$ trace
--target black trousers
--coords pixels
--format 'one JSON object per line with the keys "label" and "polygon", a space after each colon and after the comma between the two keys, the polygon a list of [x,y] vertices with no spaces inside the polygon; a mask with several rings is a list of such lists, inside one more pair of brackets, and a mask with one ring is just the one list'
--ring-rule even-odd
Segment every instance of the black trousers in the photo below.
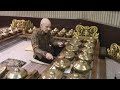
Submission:
{"label": "black trousers", "polygon": [[52,60],[49,60],[43,57],[40,59],[36,54],[35,59],[36,59],[45,63],[51,64],[52,62]]}
{"label": "black trousers", "polygon": [[[53,53],[52,52],[53,56],[57,57],[55,56],[59,56],[58,55],[62,50],[64,47],[53,47],[54,52]],[[49,60],[43,57],[41,58],[43,59],[39,59],[39,58],[36,54],[35,59],[36,59],[45,63],[51,64],[53,60]]]}
{"label": "black trousers", "polygon": [[61,51],[62,51],[64,47],[53,46],[55,47],[53,47],[54,53],[53,54],[54,56],[58,56]]}

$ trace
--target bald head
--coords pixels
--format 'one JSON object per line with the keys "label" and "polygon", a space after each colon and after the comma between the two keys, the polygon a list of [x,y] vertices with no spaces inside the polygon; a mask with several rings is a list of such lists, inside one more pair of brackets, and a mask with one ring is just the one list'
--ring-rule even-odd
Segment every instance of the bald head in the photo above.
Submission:
{"label": "bald head", "polygon": [[50,20],[47,18],[43,18],[40,23],[41,24],[51,24]]}
{"label": "bald head", "polygon": [[51,23],[49,19],[47,18],[43,18],[40,23],[40,26],[41,30],[45,32],[46,34],[50,29],[51,31]]}

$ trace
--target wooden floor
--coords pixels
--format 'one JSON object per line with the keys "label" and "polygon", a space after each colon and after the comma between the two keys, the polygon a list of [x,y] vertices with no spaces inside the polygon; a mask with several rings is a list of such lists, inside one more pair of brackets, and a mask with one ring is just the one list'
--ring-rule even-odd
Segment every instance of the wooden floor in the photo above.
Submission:
{"label": "wooden floor", "polygon": [[46,65],[34,63],[30,62],[32,63],[30,63],[23,68],[25,69],[29,72],[34,72],[32,71],[36,70],[40,73],[38,74],[42,74],[43,71],[47,69],[48,65]]}

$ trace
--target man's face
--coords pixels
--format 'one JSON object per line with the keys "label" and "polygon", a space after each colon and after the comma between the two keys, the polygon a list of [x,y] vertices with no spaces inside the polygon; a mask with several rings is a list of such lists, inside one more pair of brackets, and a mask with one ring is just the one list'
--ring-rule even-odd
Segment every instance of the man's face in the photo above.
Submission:
{"label": "man's face", "polygon": [[48,33],[51,29],[51,23],[45,23],[41,25],[41,29],[46,33]]}

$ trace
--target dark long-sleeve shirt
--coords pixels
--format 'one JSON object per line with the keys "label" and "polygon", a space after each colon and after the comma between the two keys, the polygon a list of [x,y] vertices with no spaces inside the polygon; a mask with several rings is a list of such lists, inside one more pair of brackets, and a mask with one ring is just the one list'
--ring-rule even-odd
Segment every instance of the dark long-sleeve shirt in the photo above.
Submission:
{"label": "dark long-sleeve shirt", "polygon": [[57,45],[57,43],[55,43],[53,38],[51,37],[50,33],[44,33],[43,31],[39,30],[34,30],[33,34],[32,32],[31,41],[34,53],[34,57],[36,57],[36,54],[40,60],[42,57],[45,57],[47,52],[53,54],[54,52],[52,46],[53,45]]}

